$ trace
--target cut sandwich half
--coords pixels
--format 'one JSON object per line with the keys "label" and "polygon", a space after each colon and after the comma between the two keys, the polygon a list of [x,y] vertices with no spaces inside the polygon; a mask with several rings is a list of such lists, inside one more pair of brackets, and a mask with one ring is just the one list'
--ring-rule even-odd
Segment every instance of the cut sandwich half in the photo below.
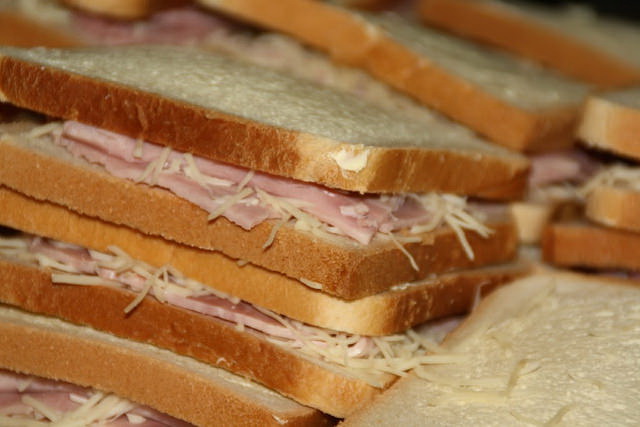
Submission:
{"label": "cut sandwich half", "polygon": [[640,421],[640,380],[637,362],[640,352],[640,330],[637,326],[639,313],[640,290],[636,283],[566,274],[540,274],[516,282],[495,292],[480,304],[474,314],[449,336],[443,345],[449,353],[463,359],[459,364],[429,367],[420,373],[428,381],[412,376],[402,380],[368,407],[346,420],[344,426],[451,425],[617,425],[637,425]]}
{"label": "cut sandwich half", "polygon": [[[2,62],[15,78],[1,89],[8,101],[47,113],[113,127],[110,132],[70,121],[61,128],[55,124],[18,137],[6,128],[2,146],[2,183],[33,198],[52,201],[83,213],[205,249],[218,249],[229,255],[299,279],[321,284],[326,292],[345,298],[363,297],[404,282],[419,280],[430,274],[503,261],[513,256],[514,244],[509,236],[509,227],[496,227],[495,239],[482,237],[491,232],[480,221],[483,216],[491,223],[491,210],[466,208],[464,198],[404,191],[456,191],[505,196],[517,193],[525,182],[527,163],[522,157],[481,143],[434,120],[434,126],[391,120],[396,130],[387,127],[381,135],[382,122],[370,123],[378,113],[390,120],[389,114],[336,93],[320,91],[319,99],[309,103],[309,96],[319,88],[284,78],[250,68],[195,51],[160,48],[133,48],[108,51],[104,56],[95,50],[67,53],[44,51],[14,51],[59,63],[55,67],[68,67],[67,72],[6,56]],[[349,140],[357,136],[356,145],[223,114],[188,105],[171,99],[188,90],[202,98],[208,81],[201,79],[199,86],[166,63],[180,59],[197,61],[226,79],[220,68],[237,67],[256,80],[252,85],[242,80],[243,87],[259,88],[244,94],[248,100],[229,106],[240,111],[248,104],[277,102],[287,119],[270,117],[267,110],[251,113],[279,123],[292,119],[291,125]],[[69,72],[75,65],[89,64],[88,75],[107,69],[111,55],[124,76],[128,60],[132,69],[144,62],[159,73],[164,63],[168,74],[176,71],[187,85],[175,86],[167,73],[150,93]],[[365,187],[368,194],[360,195],[270,176],[289,170],[296,178],[338,180],[351,189],[360,189],[362,175],[372,175],[380,187]],[[178,187],[188,184],[204,209],[160,189],[148,187],[178,172]],[[31,71],[42,74],[59,106],[41,102],[44,96],[26,96],[24,88],[33,87]],[[110,101],[89,107],[88,97],[62,102],[86,84],[94,88],[94,97]],[[237,165],[265,166],[268,174],[212,162],[204,157],[216,154]],[[62,76],[73,77],[63,86],[72,91],[66,96],[51,86]],[[189,150],[181,153],[133,138],[160,138],[154,142]],[[288,89],[305,89],[287,93],[288,104],[274,91],[284,80]],[[343,112],[319,109],[336,96]],[[290,253],[314,246],[316,255],[292,258]],[[202,172],[202,165],[224,169],[213,177]],[[122,176],[134,179],[128,181],[107,173],[115,163]],[[76,158],[54,142],[77,147]],[[113,133],[131,125],[137,128],[126,136]],[[324,118],[309,124],[304,114],[319,115]],[[451,252],[445,258],[437,248],[440,241]],[[352,113],[349,121],[340,119],[348,105]],[[202,105],[220,100],[214,91]],[[275,191],[255,186],[257,181],[267,182]],[[387,143],[386,136],[401,147],[375,146]],[[233,211],[240,212],[233,223],[226,218]],[[291,200],[291,187],[303,198]],[[165,105],[167,116],[162,115],[156,102]],[[324,175],[324,168],[337,168],[334,174]],[[90,61],[108,62],[92,69]],[[41,169],[27,168],[35,162],[44,165]],[[103,163],[102,167],[90,164],[84,158]],[[177,120],[192,115],[192,123]],[[317,106],[312,113],[303,103]],[[162,117],[172,117],[178,121],[163,121]],[[310,198],[317,194],[324,203]],[[105,151],[115,155],[105,159]]]}
{"label": "cut sandwich half", "polygon": [[421,17],[430,24],[472,39],[501,48],[538,62],[574,78],[602,87],[620,87],[640,82],[640,57],[632,47],[640,43],[640,30],[630,23],[599,16],[587,7],[572,4],[564,7],[545,7],[529,2],[509,2],[497,0],[421,0],[419,8]]}
{"label": "cut sandwich half", "polygon": [[587,92],[587,87],[570,81],[529,63],[521,62],[513,58],[389,15],[357,13],[332,4],[308,0],[289,0],[281,2],[278,8],[269,7],[268,2],[257,0],[201,0],[202,4],[215,10],[264,27],[290,34],[310,45],[325,51],[338,61],[362,68],[397,89],[461,122],[494,141],[519,150],[539,150],[552,146],[570,146],[580,106]]}
{"label": "cut sandwich half", "polygon": [[[131,408],[134,404],[104,393],[113,393],[141,404],[146,405],[192,424],[202,426],[237,425],[332,425],[332,420],[319,412],[300,405],[250,381],[177,354],[148,345],[122,339],[84,327],[76,326],[59,320],[14,309],[3,305],[0,309],[0,366],[4,369],[99,389],[87,398],[83,396],[86,390],[75,386],[69,405],[65,404],[66,396],[58,396],[56,401],[67,406],[83,401],[81,409],[66,415],[60,414],[56,408],[49,408],[46,400],[38,401],[39,396],[27,398],[26,403],[47,415],[66,425],[89,425],[90,417],[101,416],[96,412]],[[187,424],[163,415],[155,425],[148,417],[156,412],[131,413],[133,423],[149,422],[153,425],[183,426]],[[32,425],[25,418],[2,418],[3,425]],[[38,387],[40,393],[47,385],[27,379],[19,388]],[[56,386],[58,390],[70,387]],[[113,408],[115,402],[121,408]]]}

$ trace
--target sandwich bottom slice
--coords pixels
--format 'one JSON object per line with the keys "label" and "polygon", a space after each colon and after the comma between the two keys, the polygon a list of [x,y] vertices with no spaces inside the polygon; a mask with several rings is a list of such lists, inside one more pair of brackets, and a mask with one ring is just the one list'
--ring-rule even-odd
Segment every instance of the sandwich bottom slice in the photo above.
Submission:
{"label": "sandwich bottom slice", "polygon": [[444,347],[466,359],[457,365],[426,367],[421,374],[431,381],[418,380],[415,376],[403,379],[371,405],[345,422],[345,426],[382,425],[485,425],[636,425],[640,423],[640,370],[637,365],[640,354],[640,289],[631,283],[571,274],[556,273],[536,275],[516,282],[495,292],[480,304],[477,309],[444,343]]}
{"label": "sandwich bottom slice", "polygon": [[[333,421],[318,412],[300,405],[252,382],[188,358],[148,345],[122,339],[84,327],[76,326],[59,320],[37,315],[0,305],[0,367],[17,372],[70,382],[83,387],[94,387],[101,392],[91,394],[89,400],[102,399],[103,410],[107,410],[103,393],[113,393],[196,425],[207,426],[232,425],[328,425]],[[35,405],[38,412],[47,411],[48,404],[44,401]],[[27,420],[19,419],[14,424],[2,423],[2,425],[29,426]],[[54,409],[47,418],[64,416]],[[32,383],[27,381],[19,388],[28,389]],[[96,415],[87,409],[83,412],[85,416]],[[120,401],[122,406],[131,406],[130,402]],[[80,419],[75,425],[88,425]],[[82,400],[81,396],[71,397],[77,401]],[[76,418],[83,414],[67,415]],[[115,396],[109,396],[108,400],[116,400]],[[170,425],[185,425],[181,422]],[[34,403],[31,398],[25,401]]]}

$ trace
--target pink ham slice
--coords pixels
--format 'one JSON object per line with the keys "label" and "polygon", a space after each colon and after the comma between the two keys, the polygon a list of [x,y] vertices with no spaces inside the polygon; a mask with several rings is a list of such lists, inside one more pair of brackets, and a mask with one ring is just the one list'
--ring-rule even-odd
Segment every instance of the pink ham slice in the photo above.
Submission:
{"label": "pink ham slice", "polygon": [[[377,232],[387,232],[427,222],[432,216],[415,198],[400,196],[367,196],[347,193],[289,179],[256,172],[247,183],[248,187],[261,190],[274,196],[297,201],[301,209],[327,224],[336,228],[346,235],[363,244],[368,244]],[[136,148],[140,143],[132,138],[72,121],[65,123],[62,138],[58,141],[74,155],[104,166],[109,172],[118,177],[135,180],[140,178],[150,162],[160,157],[164,148],[150,143],[142,144],[141,156],[135,156]],[[181,166],[178,172],[162,173],[155,184],[163,187],[210,212],[215,211],[225,200],[219,198],[237,193],[237,185],[250,173],[245,169],[201,158],[194,157],[194,161],[200,172],[206,176],[228,181],[232,185],[202,185],[186,177],[183,171],[186,166],[182,154],[173,151],[164,163],[167,168],[174,162],[180,162]],[[256,204],[255,196],[250,196],[243,202],[237,203],[223,213],[225,217],[246,229],[250,229],[266,219],[278,217],[274,211],[265,206]],[[145,182],[152,183],[150,176]]]}
{"label": "pink ham slice", "polygon": [[529,178],[529,187],[540,187],[546,185],[567,182],[579,184],[583,182],[595,173],[596,170],[600,167],[600,163],[591,157],[585,152],[578,149],[566,150],[546,153],[530,156],[531,164],[531,172]]}

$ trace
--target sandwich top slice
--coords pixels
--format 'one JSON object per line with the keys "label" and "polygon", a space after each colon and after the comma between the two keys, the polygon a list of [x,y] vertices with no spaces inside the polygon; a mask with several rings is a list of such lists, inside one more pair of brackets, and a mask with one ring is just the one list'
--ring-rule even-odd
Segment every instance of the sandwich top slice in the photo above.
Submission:
{"label": "sandwich top slice", "polygon": [[332,4],[307,0],[287,0],[277,9],[260,0],[201,0],[202,4],[222,13],[295,36],[310,45],[327,52],[335,59],[364,69],[381,80],[477,131],[494,141],[512,148],[529,151],[570,145],[580,106],[587,91],[587,87],[560,77],[539,67],[418,25],[393,16],[357,13]]}
{"label": "sandwich top slice", "polygon": [[529,2],[509,2],[498,0],[421,0],[419,7],[421,17],[428,23],[469,38],[504,49],[539,62],[564,74],[601,87],[620,87],[640,82],[640,57],[633,48],[640,40],[640,30],[631,23],[600,16],[585,6],[546,7]]}
{"label": "sandwich top slice", "polygon": [[237,166],[344,190],[363,192],[418,192],[435,191],[499,197],[517,196],[521,189],[517,182],[525,179],[527,164],[523,158],[480,141],[471,135],[434,117],[431,126],[409,120],[359,101],[352,97],[196,49],[144,46],[113,49],[94,48],[61,50],[1,48],[0,100],[58,118],[71,120]]}
{"label": "sandwich top slice", "polygon": [[587,101],[577,134],[584,143],[591,146],[637,160],[640,159],[640,88],[632,87],[610,92],[606,92],[590,96]]}
{"label": "sandwich top slice", "polygon": [[144,18],[156,11],[169,8],[182,6],[189,3],[189,0],[128,0],[124,1],[120,0],[95,0],[91,1],[83,0],[62,0],[62,2],[72,7],[81,9],[86,12],[104,15],[111,18],[129,20]]}
{"label": "sandwich top slice", "polygon": [[345,422],[345,426],[372,425],[460,425],[550,425],[559,424],[593,426],[609,424],[634,425],[640,422],[638,359],[640,353],[638,320],[640,312],[640,289],[634,283],[567,274],[539,274],[516,282],[492,294],[480,304],[474,314],[449,336],[443,345],[453,354],[467,359],[459,364],[427,367],[420,373],[430,381],[424,381],[413,376],[403,379],[369,406]]}
{"label": "sandwich top slice", "polygon": [[[85,387],[93,387],[105,393],[113,393],[141,404],[147,405],[182,420],[200,426],[237,425],[331,425],[331,420],[319,412],[300,405],[250,381],[183,356],[145,344],[122,339],[85,327],[73,325],[59,320],[14,309],[3,305],[0,309],[0,365],[4,369],[72,383]],[[96,400],[104,394],[98,393],[91,397]],[[27,425],[25,419],[14,425]],[[85,414],[90,407],[90,402],[85,407]],[[41,404],[37,408],[44,409],[47,405]],[[110,409],[104,404],[103,410]]]}

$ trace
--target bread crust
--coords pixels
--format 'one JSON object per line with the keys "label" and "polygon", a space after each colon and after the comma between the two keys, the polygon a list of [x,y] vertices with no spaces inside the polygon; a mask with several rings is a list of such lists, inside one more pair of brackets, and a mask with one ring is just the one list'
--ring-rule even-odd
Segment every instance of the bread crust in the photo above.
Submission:
{"label": "bread crust", "polygon": [[437,191],[501,199],[519,197],[525,189],[528,169],[527,159],[516,155],[476,153],[434,149],[370,147],[366,167],[359,172],[345,171],[327,154],[344,149],[351,152],[353,145],[296,131],[279,128],[172,100],[131,88],[3,56],[0,60],[0,99],[55,117],[76,120],[132,137],[170,146],[178,150],[252,169],[341,189],[362,192],[414,192]]}
{"label": "bread crust", "polygon": [[[337,368],[330,369],[301,355],[271,343],[259,334],[239,331],[229,323],[147,298],[128,315],[122,310],[132,301],[134,293],[107,287],[52,284],[48,271],[0,260],[0,298],[3,303],[13,305],[28,311],[53,316],[77,324],[84,325],[125,338],[146,343],[197,359],[204,362],[252,379],[301,403],[338,417],[344,417],[381,391],[362,380],[350,376]],[[387,376],[386,385],[392,382],[393,376]]]}
{"label": "bread crust", "polygon": [[302,407],[273,414],[269,407],[238,393],[232,394],[219,382],[199,376],[196,372],[161,359],[155,359],[135,350],[85,336],[81,334],[69,334],[58,330],[2,318],[0,322],[0,366],[23,373],[69,382],[110,392],[150,406],[175,417],[183,419],[197,425],[208,426],[233,425],[276,426],[281,425],[274,416],[284,418],[288,425],[302,426],[313,425],[331,425],[330,419],[316,411]]}
{"label": "bread crust", "polygon": [[581,122],[577,131],[577,136],[587,144],[598,148],[634,158],[636,160],[640,160],[640,111],[599,96],[591,96],[587,100]]}
{"label": "bread crust", "polygon": [[36,46],[59,47],[75,47],[83,45],[78,38],[70,32],[60,28],[54,28],[42,24],[36,20],[30,18],[22,14],[6,10],[0,10],[0,44],[5,46],[28,47]]}
{"label": "bread crust", "polygon": [[[343,9],[325,3],[308,0],[282,0],[280,8],[272,8],[268,3],[257,0],[199,0],[205,5],[246,20],[290,34],[315,47],[327,51],[335,60],[363,68],[378,78],[486,136],[495,142],[520,151],[539,151],[553,147],[558,148],[571,146],[580,106],[576,105],[547,111],[532,112],[513,106],[490,95],[479,87],[444,70],[425,57],[412,52],[357,16]],[[325,28],[333,28],[329,33]]]}
{"label": "bread crust", "polygon": [[543,257],[546,261],[559,266],[570,267],[584,267],[604,269],[617,269],[640,270],[640,259],[638,255],[640,251],[640,234],[582,223],[557,223],[547,227],[543,235],[542,244]]}
{"label": "bread crust", "polygon": [[419,12],[422,19],[431,24],[484,43],[493,45],[539,62],[567,75],[604,88],[618,87],[640,82],[640,69],[625,61],[614,57],[595,47],[549,27],[538,24],[532,20],[480,1],[458,0],[421,0],[419,4]]}
{"label": "bread crust", "polygon": [[307,287],[297,280],[248,264],[241,267],[235,261],[220,254],[173,243],[157,237],[146,236],[129,228],[108,223],[78,214],[53,204],[36,201],[0,186],[0,204],[12,208],[0,210],[0,223],[23,231],[104,251],[112,245],[118,246],[133,257],[158,267],[170,264],[188,277],[209,285],[216,289],[297,320],[323,327],[362,335],[386,335],[399,332],[430,319],[466,312],[472,306],[477,287],[487,290],[524,273],[527,269],[517,264],[485,268],[444,275],[413,285],[355,300],[347,301]]}
{"label": "bread crust", "polygon": [[621,188],[610,186],[600,186],[593,189],[587,196],[585,213],[588,218],[601,224],[610,227],[633,231],[640,232],[640,192],[625,188]]}
{"label": "bread crust", "polygon": [[219,251],[233,258],[247,260],[254,264],[296,279],[304,278],[323,285],[323,292],[346,299],[354,299],[384,291],[397,284],[419,280],[434,274],[505,262],[516,256],[517,233],[510,217],[498,218],[490,225],[495,233],[487,240],[472,232],[466,234],[475,254],[474,260],[468,259],[454,232],[448,228],[442,228],[422,236],[423,242],[404,245],[420,267],[420,271],[414,270],[409,260],[392,242],[378,238],[365,247],[345,238],[323,239],[289,226],[281,227],[272,245],[266,250],[262,249],[275,222],[262,223],[250,231],[246,231],[222,217],[209,222],[205,211],[165,190],[152,188],[112,176],[95,168],[86,167],[5,142],[0,142],[0,183],[37,200],[49,201],[83,214],[117,224],[123,224],[145,233],[199,248]]}
{"label": "bread crust", "polygon": [[172,7],[176,7],[188,4],[189,0],[91,0],[63,0],[67,5],[87,12],[124,20],[132,20],[144,18],[156,11]]}

